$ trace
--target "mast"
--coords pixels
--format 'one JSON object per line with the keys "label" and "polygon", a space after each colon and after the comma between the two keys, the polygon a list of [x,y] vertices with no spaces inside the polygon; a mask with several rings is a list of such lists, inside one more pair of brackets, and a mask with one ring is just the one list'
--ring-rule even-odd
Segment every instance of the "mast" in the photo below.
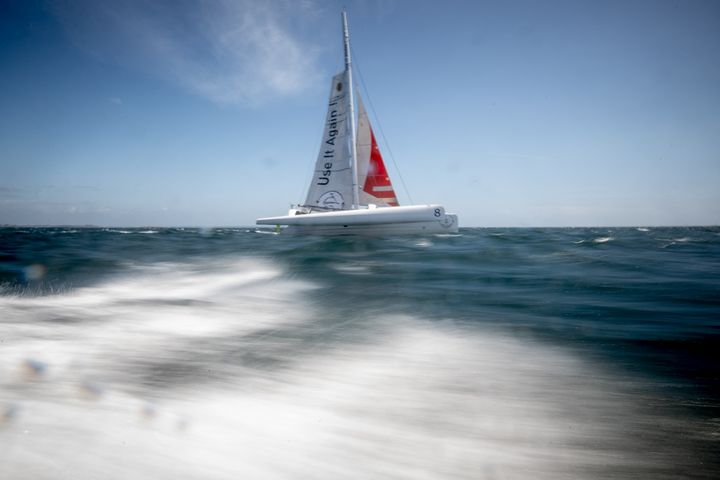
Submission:
{"label": "mast", "polygon": [[351,157],[350,164],[352,181],[353,201],[352,209],[357,209],[359,206],[359,193],[358,186],[357,163],[356,132],[354,102],[354,92],[352,71],[348,24],[347,19],[347,12],[343,10],[342,15],[344,50],[345,68],[347,73],[350,105],[349,117],[350,121],[349,126],[351,134]]}

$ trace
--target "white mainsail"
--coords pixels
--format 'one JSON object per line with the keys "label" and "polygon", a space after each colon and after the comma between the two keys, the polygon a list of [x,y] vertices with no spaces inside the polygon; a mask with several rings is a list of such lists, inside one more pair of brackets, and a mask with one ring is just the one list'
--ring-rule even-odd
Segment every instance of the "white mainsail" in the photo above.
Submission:
{"label": "white mainsail", "polygon": [[351,208],[353,200],[353,182],[352,159],[350,144],[350,129],[348,117],[350,111],[349,104],[350,100],[346,70],[334,76],[332,81],[324,130],[312,180],[305,203],[307,207],[325,210],[342,210]]}

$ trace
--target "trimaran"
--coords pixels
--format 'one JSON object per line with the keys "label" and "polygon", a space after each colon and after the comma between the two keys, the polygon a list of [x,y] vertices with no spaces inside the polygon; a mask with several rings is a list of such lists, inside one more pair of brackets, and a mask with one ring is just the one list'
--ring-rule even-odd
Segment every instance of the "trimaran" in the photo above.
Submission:
{"label": "trimaran", "polygon": [[358,115],[356,128],[352,67],[347,16],[343,10],[342,16],[345,69],[333,77],[321,146],[315,166],[313,178],[304,204],[293,206],[287,215],[257,219],[257,224],[264,225],[289,226],[284,231],[296,233],[321,234],[391,234],[448,233],[458,232],[458,219],[456,215],[447,213],[441,204],[400,206],[386,169],[367,115],[362,103],[358,96]]}

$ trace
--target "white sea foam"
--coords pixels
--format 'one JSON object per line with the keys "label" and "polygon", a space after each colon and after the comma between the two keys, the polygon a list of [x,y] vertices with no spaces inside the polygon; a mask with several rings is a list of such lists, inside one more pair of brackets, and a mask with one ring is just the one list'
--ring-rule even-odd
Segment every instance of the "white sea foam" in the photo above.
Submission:
{"label": "white sea foam", "polygon": [[614,240],[616,238],[609,236],[605,236],[607,237],[600,237],[593,239],[593,242],[596,243],[606,243]]}
{"label": "white sea foam", "polygon": [[[310,293],[324,294],[307,283],[289,279],[280,268],[265,262],[242,260],[226,264],[163,264],[133,269],[124,277],[54,297],[0,297],[4,343],[0,355],[0,406],[13,413],[0,427],[2,469],[7,478],[50,479],[69,474],[74,478],[136,479],[255,478],[269,479],[466,478],[603,478],[607,472],[654,473],[679,460],[658,447],[647,449],[642,440],[672,430],[660,413],[642,410],[642,396],[627,394],[628,378],[621,380],[565,351],[498,334],[410,317],[380,316],[368,321],[360,315],[327,323],[318,322],[325,304],[305,301]],[[22,372],[27,359],[45,367]]]}
{"label": "white sea foam", "polygon": [[124,276],[95,286],[76,289],[65,294],[36,297],[0,296],[0,309],[5,325],[12,325],[5,338],[7,342],[2,351],[5,362],[0,364],[0,374],[7,373],[2,370],[17,365],[26,357],[46,360],[55,369],[68,367],[71,363],[90,364],[93,356],[103,357],[144,355],[153,348],[163,352],[178,337],[215,336],[226,332],[247,333],[289,323],[303,314],[303,303],[293,304],[295,298],[311,286],[305,283],[280,278],[281,270],[269,264],[244,260],[227,264],[221,263],[203,265],[167,263],[131,268]]}
{"label": "white sea foam", "polygon": [[367,275],[371,273],[370,268],[375,263],[371,262],[344,262],[346,263],[336,264],[332,267],[336,270],[343,273],[354,275]]}

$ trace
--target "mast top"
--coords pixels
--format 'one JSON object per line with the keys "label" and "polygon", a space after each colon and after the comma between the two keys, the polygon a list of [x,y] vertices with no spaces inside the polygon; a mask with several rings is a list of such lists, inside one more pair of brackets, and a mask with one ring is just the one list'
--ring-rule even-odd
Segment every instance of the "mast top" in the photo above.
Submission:
{"label": "mast top", "polygon": [[344,9],[342,12],[343,35],[344,43],[344,50],[345,68],[349,70],[351,63],[351,58],[349,38],[349,32],[347,18],[347,13]]}

